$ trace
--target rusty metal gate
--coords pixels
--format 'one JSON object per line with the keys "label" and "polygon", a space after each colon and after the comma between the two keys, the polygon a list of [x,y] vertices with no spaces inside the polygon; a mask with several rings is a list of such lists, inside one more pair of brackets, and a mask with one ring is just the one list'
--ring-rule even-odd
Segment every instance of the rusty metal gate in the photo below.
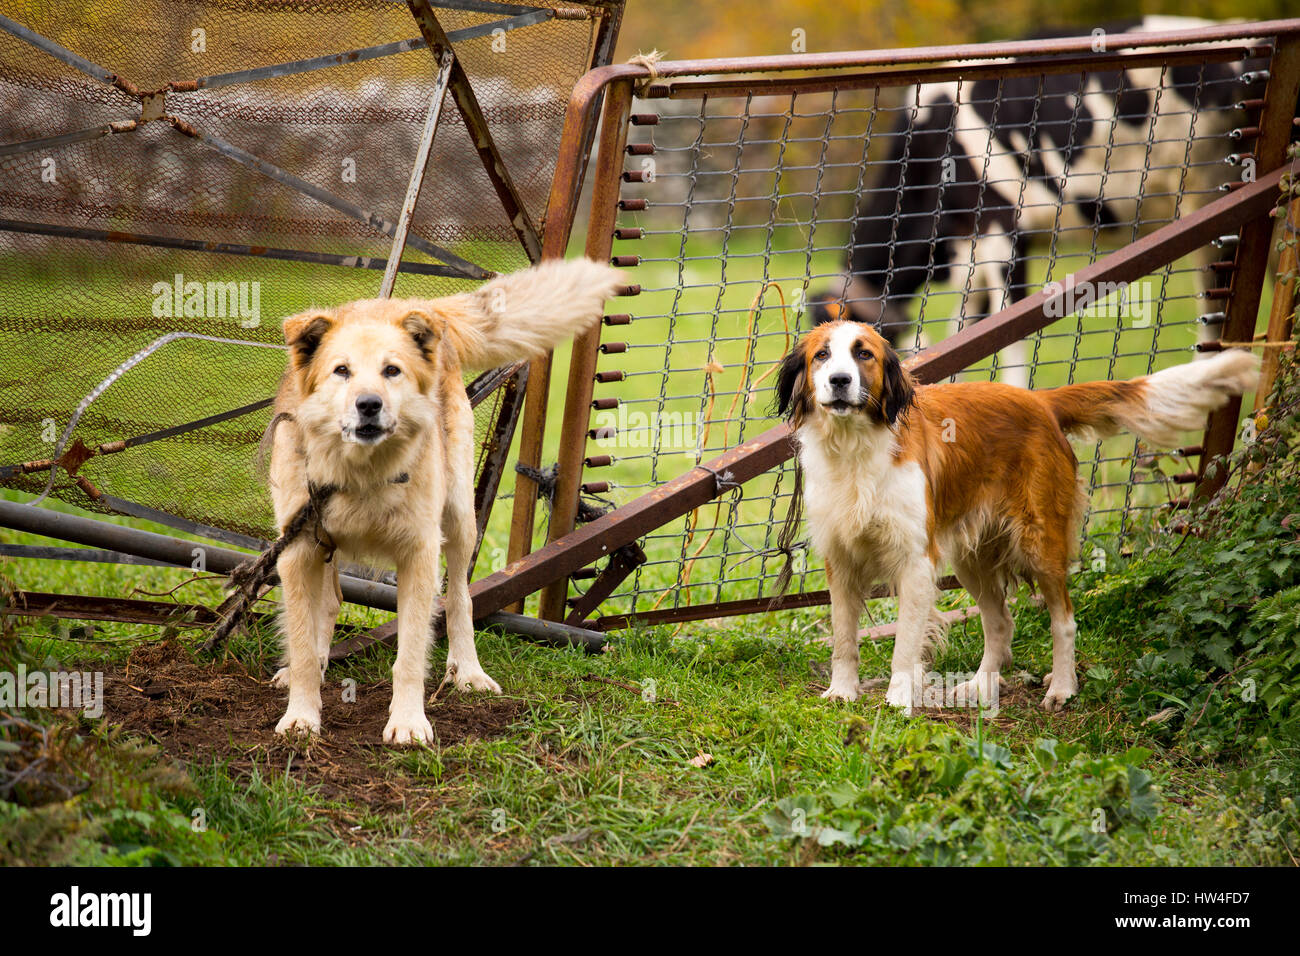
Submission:
{"label": "rusty metal gate", "polygon": [[[1016,363],[1034,386],[1142,374],[1254,336],[1270,248],[1270,238],[1300,81],[1300,20],[1111,36],[1099,53],[1095,37],[945,48],[614,66],[589,73],[576,89],[566,129],[566,151],[602,108],[585,252],[628,268],[629,299],[574,348],[558,442],[558,466],[545,545],[534,553],[534,497],[516,495],[509,567],[474,583],[476,613],[512,605],[541,588],[540,617],[605,629],[641,622],[674,622],[827,602],[820,570],[800,554],[794,592],[776,600],[772,585],[791,546],[777,538],[791,496],[790,433],[770,417],[771,372],[824,287],[845,308],[844,251],[878,241],[857,236],[874,184],[892,167],[893,215],[879,219],[880,245],[898,250],[908,171],[919,176],[981,129],[960,111],[932,132],[949,152],[925,157],[918,146],[939,91],[995,129],[958,158],[982,158],[985,171],[1020,157],[1029,173],[996,181],[1013,194],[1016,231],[1028,242],[1030,276],[997,314],[974,322],[969,302],[982,291],[979,251],[951,289],[939,288],[931,233],[929,267],[911,305],[910,369],[922,381],[1004,375]],[[1093,492],[1088,534],[1123,538],[1140,512],[1167,514],[1212,488],[1204,464],[1233,447],[1239,403],[1214,414],[1202,442],[1159,458],[1121,437],[1078,455]],[[1049,136],[1075,150],[1067,181],[1090,160],[1094,186],[1124,214],[1113,224],[1099,207],[1076,224],[1061,221],[1065,198],[1033,200],[1052,170],[1031,171],[1051,159],[1034,135],[1054,125]],[[1145,321],[1133,324],[1062,299],[1072,286],[1124,283],[1144,296]],[[544,394],[550,366],[538,363],[529,384],[524,464],[543,465]],[[548,213],[547,255],[561,255],[574,217],[573,186],[560,177]],[[1029,125],[1028,142],[1007,142],[998,113]],[[981,184],[971,213],[995,206]],[[1065,114],[1049,117],[1052,95]]]}

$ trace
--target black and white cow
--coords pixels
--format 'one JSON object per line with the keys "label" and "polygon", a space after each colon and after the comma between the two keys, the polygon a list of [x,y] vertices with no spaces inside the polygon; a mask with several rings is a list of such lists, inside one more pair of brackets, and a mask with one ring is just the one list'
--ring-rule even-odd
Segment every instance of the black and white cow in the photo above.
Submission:
{"label": "black and white cow", "polygon": [[[1031,250],[1065,228],[1091,235],[1116,226],[1143,231],[1185,213],[1215,195],[1220,182],[1241,174],[1222,163],[1227,147],[1212,162],[1194,155],[1191,143],[1224,136],[1245,117],[1234,105],[1262,91],[1257,71],[1267,64],[1229,62],[1097,72],[997,78],[919,86],[891,134],[891,148],[880,179],[859,201],[843,285],[814,291],[808,300],[814,324],[841,316],[873,324],[895,344],[908,348],[920,339],[903,340],[912,323],[908,308],[916,296],[950,281],[963,293],[959,316],[968,321],[994,313],[1031,293],[1027,272]],[[1107,33],[1184,29],[1210,23],[1183,18],[1149,17],[1108,28]],[[1024,386],[1028,375],[1023,342],[1002,354],[1003,379]],[[1038,36],[1077,36],[1078,28]]]}

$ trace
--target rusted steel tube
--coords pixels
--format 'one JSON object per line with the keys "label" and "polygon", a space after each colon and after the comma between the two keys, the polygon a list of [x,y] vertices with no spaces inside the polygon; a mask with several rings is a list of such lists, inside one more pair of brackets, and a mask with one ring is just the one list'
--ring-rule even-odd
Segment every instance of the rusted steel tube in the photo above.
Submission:
{"label": "rusted steel tube", "polygon": [[[559,467],[547,541],[554,541],[571,531],[576,522],[586,440],[601,334],[601,325],[574,340],[560,441]],[[600,143],[585,254],[596,260],[606,259],[611,251],[618,199],[618,172],[623,166],[633,90],[631,81],[614,84],[608,91],[603,108]],[[564,618],[568,581],[565,576],[552,582],[541,596],[538,617],[558,622]],[[626,295],[628,288],[619,291]]]}
{"label": "rusted steel tube", "polygon": [[[1281,35],[1269,69],[1270,75],[1260,116],[1261,131],[1255,146],[1259,168],[1281,170],[1290,140],[1295,105],[1300,95],[1300,35]],[[1226,317],[1220,335],[1223,340],[1231,342],[1248,341],[1254,336],[1263,285],[1267,271],[1274,221],[1270,218],[1260,218],[1242,226],[1235,256],[1237,267],[1232,274],[1231,292],[1224,310]],[[1196,486],[1195,497],[1210,497],[1221,488],[1227,477],[1226,469],[1219,467],[1212,476],[1206,473],[1207,464],[1216,457],[1229,454],[1235,443],[1241,399],[1238,395],[1210,415],[1202,444],[1206,451],[1200,462],[1201,479]],[[1242,196],[1257,182],[1229,192],[1230,197]],[[1265,177],[1274,183],[1272,196],[1276,199],[1279,175]]]}

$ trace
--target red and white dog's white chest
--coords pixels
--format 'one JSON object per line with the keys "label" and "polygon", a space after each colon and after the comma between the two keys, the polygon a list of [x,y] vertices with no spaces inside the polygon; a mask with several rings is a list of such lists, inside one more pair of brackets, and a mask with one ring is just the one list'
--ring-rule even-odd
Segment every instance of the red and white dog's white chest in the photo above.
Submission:
{"label": "red and white dog's white chest", "polygon": [[896,460],[896,438],[888,429],[867,425],[857,416],[850,420],[834,419],[811,423],[800,430],[801,458],[805,479],[805,506],[814,547],[821,555],[836,554],[879,578],[893,578],[900,568],[927,553],[929,519],[925,477],[917,462]]}

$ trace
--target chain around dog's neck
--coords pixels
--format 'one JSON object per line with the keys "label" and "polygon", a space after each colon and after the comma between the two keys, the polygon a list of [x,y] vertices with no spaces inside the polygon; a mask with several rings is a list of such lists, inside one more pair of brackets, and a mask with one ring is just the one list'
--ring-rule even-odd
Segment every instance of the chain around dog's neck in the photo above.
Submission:
{"label": "chain around dog's neck", "polygon": [[[308,501],[288,525],[282,539],[290,537],[290,530],[296,526],[299,532],[310,522],[316,543],[325,551],[325,563],[331,562],[338,547],[324,526],[324,511],[330,497],[343,489],[337,485],[319,485],[308,480]],[[410,473],[402,472],[387,481],[391,484],[403,484],[410,481]]]}

